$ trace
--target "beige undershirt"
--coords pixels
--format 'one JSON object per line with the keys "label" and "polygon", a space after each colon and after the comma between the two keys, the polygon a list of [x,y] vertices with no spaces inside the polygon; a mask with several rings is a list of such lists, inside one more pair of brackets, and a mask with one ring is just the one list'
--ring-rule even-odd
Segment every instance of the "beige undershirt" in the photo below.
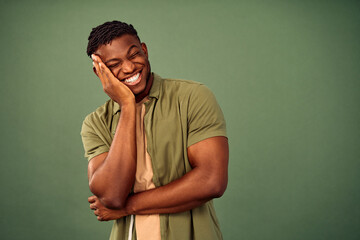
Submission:
{"label": "beige undershirt", "polygon": [[[147,145],[145,132],[144,127],[145,106],[144,102],[148,101],[148,98],[146,98],[140,102],[136,104],[136,133],[137,155],[136,175],[135,178],[134,191],[135,193],[140,192],[154,188],[156,188],[152,180],[153,176],[152,162],[150,156],[147,151]],[[161,240],[160,227],[160,219],[159,214],[153,214],[149,215],[135,215],[135,226],[136,230],[137,240]]]}

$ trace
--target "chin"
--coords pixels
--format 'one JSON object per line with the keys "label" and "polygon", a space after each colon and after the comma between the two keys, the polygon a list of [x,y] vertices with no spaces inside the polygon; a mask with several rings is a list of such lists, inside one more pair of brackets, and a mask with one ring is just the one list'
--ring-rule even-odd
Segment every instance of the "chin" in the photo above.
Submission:
{"label": "chin", "polygon": [[143,92],[144,90],[145,92],[146,86],[146,82],[140,82],[138,86],[134,86],[134,88],[130,88],[130,90],[134,93],[132,94],[137,95]]}

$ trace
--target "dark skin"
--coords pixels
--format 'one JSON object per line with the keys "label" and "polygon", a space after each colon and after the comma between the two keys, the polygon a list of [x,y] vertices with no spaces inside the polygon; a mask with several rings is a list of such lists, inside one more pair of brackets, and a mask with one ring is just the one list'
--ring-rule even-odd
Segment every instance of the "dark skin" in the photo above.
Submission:
{"label": "dark skin", "polygon": [[[112,99],[121,105],[122,111],[110,150],[93,158],[88,164],[88,173],[90,189],[95,195],[88,198],[91,208],[100,221],[114,220],[132,214],[148,214],[175,213],[189,210],[199,206],[214,198],[222,196],[227,186],[228,172],[228,142],[226,137],[214,137],[203,140],[188,147],[188,158],[193,169],[182,177],[166,185],[129,196],[130,190],[134,183],[136,163],[135,114],[135,104],[148,94],[152,82],[152,78],[146,45],[140,42],[134,35],[124,35],[115,39],[109,44],[100,46],[93,57],[94,65],[94,71],[100,79],[104,90]],[[141,76],[133,82],[139,72]]]}

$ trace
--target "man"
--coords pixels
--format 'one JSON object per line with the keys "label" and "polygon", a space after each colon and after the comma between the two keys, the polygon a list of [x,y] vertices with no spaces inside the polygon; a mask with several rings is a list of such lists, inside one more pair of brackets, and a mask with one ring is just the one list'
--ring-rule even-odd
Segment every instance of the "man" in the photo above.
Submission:
{"label": "man", "polygon": [[115,220],[110,239],[222,239],[212,200],[223,195],[227,185],[228,147],[223,116],[213,94],[203,85],[192,81],[164,79],[155,73],[151,73],[147,45],[141,42],[133,26],[119,21],[105,23],[93,29],[89,37],[87,53],[93,60],[93,71],[99,78],[105,92],[111,99],[85,118],[81,133],[86,156],[89,161],[88,170],[89,186],[94,196],[89,197],[90,207],[100,221]]}

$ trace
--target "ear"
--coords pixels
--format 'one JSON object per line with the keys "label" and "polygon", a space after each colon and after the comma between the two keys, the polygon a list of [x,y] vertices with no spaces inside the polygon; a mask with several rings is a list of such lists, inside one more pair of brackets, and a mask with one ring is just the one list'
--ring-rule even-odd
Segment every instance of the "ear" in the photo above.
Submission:
{"label": "ear", "polygon": [[148,52],[146,44],[143,42],[141,44],[142,49],[148,59]]}

